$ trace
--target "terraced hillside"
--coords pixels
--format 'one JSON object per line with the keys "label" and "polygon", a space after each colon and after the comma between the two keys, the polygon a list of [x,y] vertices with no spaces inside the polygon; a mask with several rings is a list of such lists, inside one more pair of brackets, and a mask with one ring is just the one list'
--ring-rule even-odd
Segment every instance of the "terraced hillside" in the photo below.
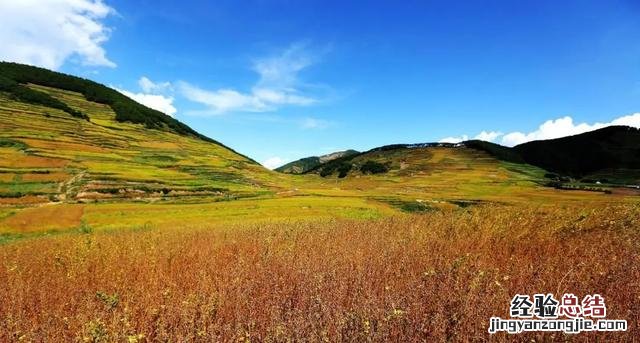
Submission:
{"label": "terraced hillside", "polygon": [[207,196],[217,198],[252,196],[271,192],[272,188],[268,181],[270,172],[248,159],[222,146],[193,136],[174,133],[169,130],[146,129],[142,125],[115,121],[115,112],[107,105],[89,101],[79,93],[30,84],[30,88],[46,93],[87,115],[90,120],[82,120],[58,109],[16,101],[6,93],[0,93],[0,196],[2,203],[42,203],[62,201],[89,201],[109,199],[164,199]]}
{"label": "terraced hillside", "polygon": [[543,187],[545,170],[532,166],[501,161],[482,151],[470,148],[436,144],[432,146],[408,146],[400,145],[377,148],[364,153],[335,160],[312,170],[310,174],[320,176],[326,180],[335,180],[343,190],[358,191],[374,198],[383,200],[388,198],[410,200],[426,203],[443,203],[462,204],[480,201],[515,201],[527,199],[533,194],[547,196],[550,189]]}

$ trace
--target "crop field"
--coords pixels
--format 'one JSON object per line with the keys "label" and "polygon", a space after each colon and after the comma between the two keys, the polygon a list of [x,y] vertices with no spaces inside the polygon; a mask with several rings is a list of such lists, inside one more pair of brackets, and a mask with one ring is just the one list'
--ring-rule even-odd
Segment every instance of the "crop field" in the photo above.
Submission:
{"label": "crop field", "polygon": [[[85,231],[14,242],[0,248],[0,304],[0,341],[8,341],[203,341],[482,341],[488,339],[487,328],[490,316],[507,316],[509,302],[514,293],[571,293],[580,294],[599,292],[606,298],[609,318],[624,318],[629,322],[630,332],[600,335],[597,341],[630,341],[638,335],[640,296],[640,206],[628,204],[605,206],[509,207],[481,206],[449,213],[441,212],[368,220],[351,219],[297,220],[188,227],[175,226],[166,228],[143,227],[133,230]],[[517,341],[565,341],[573,338],[565,334],[545,335],[518,335]],[[504,334],[497,334],[492,341],[512,341]],[[597,340],[592,334],[580,334],[580,340]]]}

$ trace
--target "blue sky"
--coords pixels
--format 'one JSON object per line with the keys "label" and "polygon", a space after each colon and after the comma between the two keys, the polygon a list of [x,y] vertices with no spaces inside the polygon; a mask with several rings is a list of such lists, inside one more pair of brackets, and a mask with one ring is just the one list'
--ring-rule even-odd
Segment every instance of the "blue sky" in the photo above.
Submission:
{"label": "blue sky", "polygon": [[140,101],[172,115],[206,135],[271,166],[302,157],[350,148],[364,150],[386,144],[465,139],[477,137],[509,145],[531,140],[578,133],[612,123],[640,126],[640,65],[640,6],[634,1],[352,1],[223,1],[25,0],[20,2],[0,0],[0,14],[5,22],[0,27],[0,59],[35,64],[90,78],[111,86]]}

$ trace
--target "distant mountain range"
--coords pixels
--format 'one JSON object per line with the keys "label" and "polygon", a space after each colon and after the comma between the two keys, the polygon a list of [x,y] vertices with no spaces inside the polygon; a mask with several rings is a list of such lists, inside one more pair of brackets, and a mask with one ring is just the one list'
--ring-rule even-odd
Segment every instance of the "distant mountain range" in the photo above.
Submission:
{"label": "distant mountain range", "polygon": [[300,174],[305,173],[310,170],[320,165],[342,157],[355,155],[359,153],[358,151],[354,150],[347,150],[343,151],[340,151],[320,156],[315,156],[303,158],[286,164],[282,166],[275,169],[276,171],[284,173],[295,174]]}
{"label": "distant mountain range", "polygon": [[640,129],[624,126],[611,126],[605,128],[577,135],[555,139],[529,142],[517,146],[513,149],[521,155],[525,162],[548,170],[579,177],[606,169],[640,169]]}
{"label": "distant mountain range", "polygon": [[375,148],[365,152],[346,155],[323,162],[313,159],[315,165],[310,165],[304,173],[317,173],[323,176],[335,175],[342,177],[355,173],[383,173],[395,162],[393,157],[399,150],[430,147],[467,148],[483,151],[500,160],[511,163],[526,164],[538,167],[558,176],[589,180],[604,180],[608,182],[627,183],[638,183],[640,179],[640,129],[624,126],[611,126],[586,133],[556,139],[527,142],[511,148],[489,142],[476,140],[466,141],[458,144],[442,143],[398,144]]}
{"label": "distant mountain range", "polygon": [[612,179],[622,182],[638,182],[640,178],[640,129],[626,126],[610,126],[604,128],[576,135],[554,139],[533,141],[521,144],[510,148],[491,143],[479,141],[472,141],[464,142],[465,146],[486,151],[497,158],[510,162],[530,164],[560,175],[584,179]]}

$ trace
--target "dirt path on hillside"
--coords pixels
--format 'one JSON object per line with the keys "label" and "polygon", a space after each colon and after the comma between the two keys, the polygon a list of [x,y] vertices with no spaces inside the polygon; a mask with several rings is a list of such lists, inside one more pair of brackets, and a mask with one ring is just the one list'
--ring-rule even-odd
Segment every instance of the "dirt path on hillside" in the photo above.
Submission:
{"label": "dirt path on hillside", "polygon": [[60,183],[57,190],[58,192],[58,198],[59,202],[63,202],[68,199],[72,197],[71,189],[72,189],[74,184],[80,181],[84,177],[86,176],[86,171],[82,171],[69,179]]}

